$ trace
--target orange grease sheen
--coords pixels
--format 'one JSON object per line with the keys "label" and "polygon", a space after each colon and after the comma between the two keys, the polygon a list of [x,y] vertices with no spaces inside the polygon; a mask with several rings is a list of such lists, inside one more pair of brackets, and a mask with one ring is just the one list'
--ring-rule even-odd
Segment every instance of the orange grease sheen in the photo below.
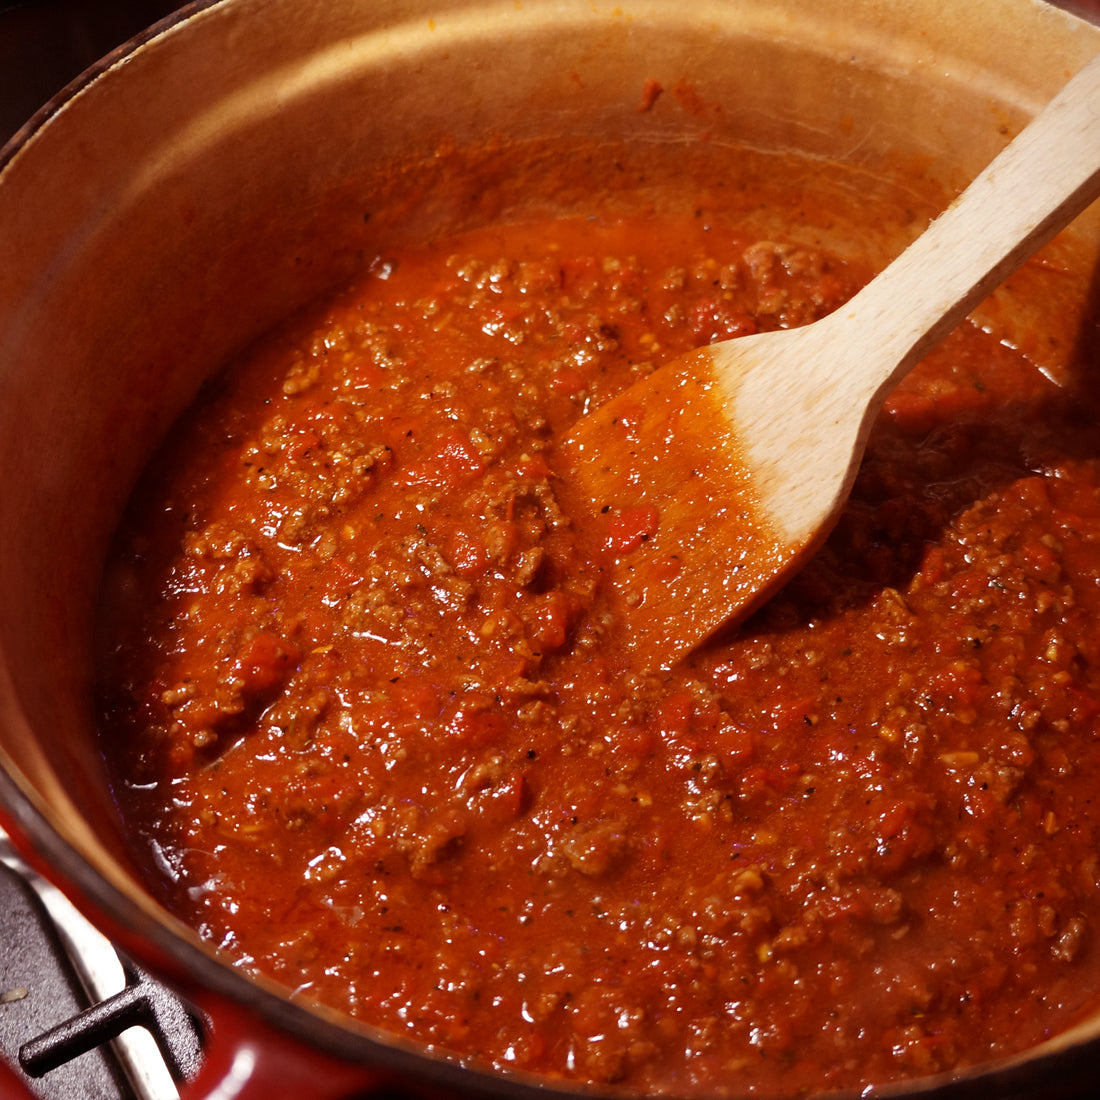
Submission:
{"label": "orange grease sheen", "polygon": [[863,276],[805,246],[749,239],[712,212],[700,217],[569,221],[496,227],[383,258],[358,286],[287,324],[211,387],[140,486],[108,567],[101,620],[100,724],[118,798],[154,894],[242,967],[369,1022],[493,1067],[653,1093],[791,1093],[916,1077],[1009,1054],[1071,1024],[1096,1002],[1100,972],[1100,642],[1100,435],[1080,394],[1056,388],[1020,356],[965,326],[908,379],[879,419],[850,505],[827,544],[794,582],[744,626],[665,675],[640,675],[618,633],[606,570],[660,539],[660,516],[639,508],[582,522],[554,446],[578,417],[678,353],[730,334],[812,321],[850,296]]}

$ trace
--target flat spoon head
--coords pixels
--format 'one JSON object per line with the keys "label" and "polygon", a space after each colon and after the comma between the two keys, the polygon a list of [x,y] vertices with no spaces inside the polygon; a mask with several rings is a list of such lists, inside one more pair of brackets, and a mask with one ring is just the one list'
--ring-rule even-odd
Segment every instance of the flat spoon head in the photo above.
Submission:
{"label": "flat spoon head", "polygon": [[[612,608],[627,628],[627,643],[642,668],[666,668],[725,623],[743,618],[775,591],[813,552],[841,510],[858,467],[856,438],[864,428],[841,409],[839,417],[808,409],[796,442],[815,464],[809,471],[791,453],[793,424],[785,399],[799,403],[806,395],[801,388],[780,396],[774,392],[777,365],[800,355],[798,345],[821,331],[818,325],[806,329],[764,334],[703,348],[680,358],[584,418],[560,448],[564,468],[588,511],[608,526],[624,518],[631,530],[644,531],[613,560]],[[730,413],[739,406],[744,414],[750,402],[763,413],[750,433]]]}
{"label": "flat spoon head", "polygon": [[721,342],[680,357],[580,421],[559,449],[566,475],[592,516],[626,521],[647,536],[621,549],[612,567],[612,604],[640,668],[668,668],[723,625],[738,622],[783,584],[817,548],[839,516],[855,478],[872,423],[894,385],[992,290],[1100,194],[1100,59],[1093,59],[915,243],[843,308],[811,326]]}

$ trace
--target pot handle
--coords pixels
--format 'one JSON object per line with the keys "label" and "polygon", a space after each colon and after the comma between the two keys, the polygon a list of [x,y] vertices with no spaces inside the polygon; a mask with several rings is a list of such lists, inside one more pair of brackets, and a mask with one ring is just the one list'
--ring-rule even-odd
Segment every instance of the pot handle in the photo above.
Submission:
{"label": "pot handle", "polygon": [[194,1000],[208,1022],[202,1067],[192,1080],[180,1086],[180,1100],[271,1100],[282,1097],[293,1097],[297,1100],[359,1100],[395,1083],[391,1074],[338,1059],[271,1027],[236,1003],[205,990]]}
{"label": "pot handle", "polygon": [[[204,992],[201,1009],[209,1023],[201,1068],[192,1080],[179,1086],[181,1100],[279,1100],[290,1096],[298,1100],[364,1100],[383,1089],[404,1095],[391,1075],[336,1059],[264,1024],[240,1006]],[[34,1100],[27,1078],[0,1056],[0,1100]]]}

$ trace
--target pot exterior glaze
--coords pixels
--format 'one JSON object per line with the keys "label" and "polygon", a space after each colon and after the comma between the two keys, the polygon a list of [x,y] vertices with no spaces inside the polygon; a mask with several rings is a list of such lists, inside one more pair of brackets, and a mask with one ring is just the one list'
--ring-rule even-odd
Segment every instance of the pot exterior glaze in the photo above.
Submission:
{"label": "pot exterior glaze", "polygon": [[[270,1095],[274,1083],[295,1080],[294,1095],[336,1097],[394,1079],[480,1095],[546,1095],[546,1087],[473,1070],[290,999],[281,988],[247,979],[158,907],[140,885],[106,783],[91,718],[91,621],[104,550],[133,482],[163,433],[211,373],[278,320],[347,277],[378,247],[527,210],[576,207],[587,198],[554,166],[563,150],[598,150],[613,142],[660,151],[666,162],[704,147],[804,154],[846,166],[854,213],[865,185],[909,189],[921,218],[863,233],[858,248],[886,262],[1013,134],[1100,47],[1100,30],[1036,0],[702,0],[698,3],[513,0],[225,0],[192,5],[105,61],[40,113],[0,155],[0,800],[4,822],[30,857],[123,946],[194,999],[214,1021],[208,1067],[190,1095]],[[1051,247],[1075,287],[1077,307],[1047,317],[1028,274],[986,306],[987,324],[1022,342],[1054,376],[1084,334],[1100,228],[1094,209]],[[1023,1058],[883,1094],[1022,1096],[1041,1082],[1044,1097],[1068,1093],[1100,1054],[1100,1019]],[[1023,332],[1040,324],[1053,336],[1043,348],[1028,348]],[[647,103],[653,81],[670,93]]]}

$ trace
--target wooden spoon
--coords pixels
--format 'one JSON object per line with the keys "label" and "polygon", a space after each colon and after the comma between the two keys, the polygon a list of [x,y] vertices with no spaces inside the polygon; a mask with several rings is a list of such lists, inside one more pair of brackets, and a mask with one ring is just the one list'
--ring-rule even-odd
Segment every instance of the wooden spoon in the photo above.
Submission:
{"label": "wooden spoon", "polygon": [[678,358],[579,422],[561,446],[569,477],[594,512],[628,517],[651,529],[647,542],[617,558],[611,578],[631,648],[642,667],[666,668],[724,624],[742,619],[804,564],[835,523],[851,489],[873,421],[895,384],[981,300],[1100,194],[1100,56],[1088,64],[940,217],[904,253],[838,311],[809,326],[722,341]]}

